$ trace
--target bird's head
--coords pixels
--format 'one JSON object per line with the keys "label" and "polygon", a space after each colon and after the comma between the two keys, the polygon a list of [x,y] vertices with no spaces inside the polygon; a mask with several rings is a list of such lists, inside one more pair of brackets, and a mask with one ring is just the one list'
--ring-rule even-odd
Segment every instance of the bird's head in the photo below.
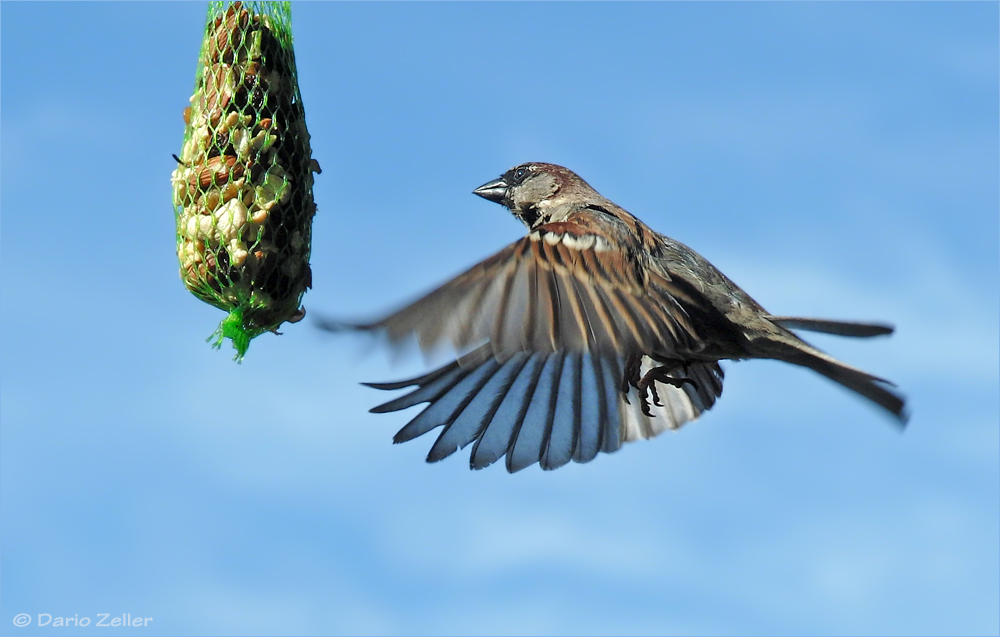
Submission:
{"label": "bird's head", "polygon": [[513,167],[497,179],[484,184],[472,192],[477,195],[506,207],[530,229],[552,221],[560,221],[573,211],[579,202],[601,197],[580,177],[566,168],[552,164],[532,162]]}

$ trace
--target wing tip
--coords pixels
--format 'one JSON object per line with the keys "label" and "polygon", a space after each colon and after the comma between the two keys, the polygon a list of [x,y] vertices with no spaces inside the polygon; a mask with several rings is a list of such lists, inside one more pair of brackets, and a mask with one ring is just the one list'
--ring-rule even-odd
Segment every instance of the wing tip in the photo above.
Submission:
{"label": "wing tip", "polygon": [[911,416],[912,415],[910,410],[904,403],[898,411],[893,413],[894,418],[893,423],[901,433],[905,432],[908,427]]}
{"label": "wing tip", "polygon": [[407,381],[385,382],[360,382],[361,385],[375,389],[382,390],[393,390],[400,389],[412,386],[415,384],[412,380],[405,380]]}
{"label": "wing tip", "polygon": [[335,319],[320,315],[313,315],[313,324],[318,328],[322,330],[336,333],[340,332],[355,331],[372,331],[381,327],[381,323],[367,323],[344,321]]}

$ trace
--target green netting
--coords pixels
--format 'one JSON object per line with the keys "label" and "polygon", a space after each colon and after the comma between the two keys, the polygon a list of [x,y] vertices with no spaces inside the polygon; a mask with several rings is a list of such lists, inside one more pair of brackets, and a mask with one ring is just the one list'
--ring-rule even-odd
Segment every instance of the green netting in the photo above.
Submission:
{"label": "green netting", "polygon": [[253,337],[302,318],[301,298],[311,285],[310,254],[312,219],[315,213],[312,173],[320,170],[311,153],[297,79],[292,40],[289,2],[211,2],[193,92],[184,116],[186,127],[179,163],[172,176],[180,275],[187,288],[200,299],[230,313],[210,339],[218,348],[224,338],[231,338],[240,361]]}

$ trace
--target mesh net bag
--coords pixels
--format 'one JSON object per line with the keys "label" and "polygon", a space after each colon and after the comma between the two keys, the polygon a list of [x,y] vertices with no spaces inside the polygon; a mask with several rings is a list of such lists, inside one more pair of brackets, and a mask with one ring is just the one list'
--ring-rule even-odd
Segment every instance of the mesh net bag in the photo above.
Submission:
{"label": "mesh net bag", "polygon": [[232,339],[238,362],[245,354],[251,339],[267,331],[275,332],[283,322],[296,322],[306,314],[300,300],[311,285],[310,253],[312,220],[316,209],[313,198],[313,172],[320,172],[318,163],[312,158],[297,79],[292,42],[290,8],[288,2],[212,2],[209,8],[194,90],[183,116],[186,124],[183,146],[172,179],[180,275],[187,288],[198,298],[229,313],[209,340],[218,348],[224,338]]}

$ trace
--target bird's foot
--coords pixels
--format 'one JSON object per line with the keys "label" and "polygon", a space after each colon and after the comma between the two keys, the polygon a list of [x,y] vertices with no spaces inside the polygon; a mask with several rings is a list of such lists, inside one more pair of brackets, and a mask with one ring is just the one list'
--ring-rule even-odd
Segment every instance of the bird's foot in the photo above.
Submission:
{"label": "bird's foot", "polygon": [[683,363],[674,362],[658,366],[651,369],[644,375],[640,376],[642,355],[631,355],[626,363],[621,390],[626,395],[625,399],[628,403],[627,396],[630,386],[636,388],[641,401],[641,409],[646,416],[655,417],[651,412],[650,399],[653,405],[663,406],[655,386],[657,381],[680,389],[686,384],[697,386],[692,379],[686,377],[676,378],[668,374],[684,366]]}

